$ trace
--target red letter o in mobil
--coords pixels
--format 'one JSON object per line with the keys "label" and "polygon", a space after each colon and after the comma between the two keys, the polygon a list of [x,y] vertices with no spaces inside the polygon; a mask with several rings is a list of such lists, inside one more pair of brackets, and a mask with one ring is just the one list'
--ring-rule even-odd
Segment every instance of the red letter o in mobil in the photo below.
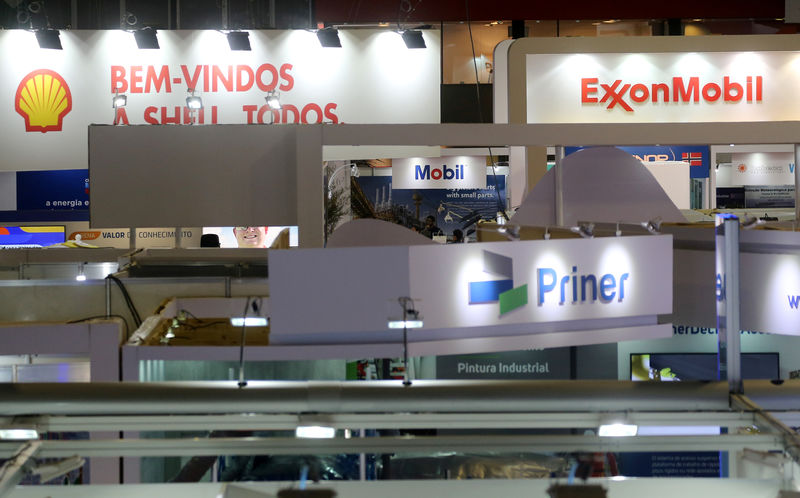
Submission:
{"label": "red letter o in mobil", "polygon": [[433,169],[431,172],[431,178],[435,180],[440,180],[442,177],[442,170],[440,169]]}

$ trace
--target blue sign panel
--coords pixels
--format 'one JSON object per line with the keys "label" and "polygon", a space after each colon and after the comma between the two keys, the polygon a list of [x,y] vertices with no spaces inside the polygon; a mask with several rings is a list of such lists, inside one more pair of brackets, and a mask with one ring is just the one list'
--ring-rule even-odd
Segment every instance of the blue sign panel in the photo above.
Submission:
{"label": "blue sign panel", "polygon": [[[619,146],[616,147],[635,156],[639,159],[646,162],[651,161],[677,161],[688,162],[690,165],[690,178],[708,178],[710,170],[710,146],[672,146]],[[567,147],[564,154],[569,154],[578,150],[582,149],[582,147]]]}
{"label": "blue sign panel", "polygon": [[23,171],[17,172],[17,211],[46,210],[89,210],[89,178],[87,169],[77,169],[75,170],[36,171]]}

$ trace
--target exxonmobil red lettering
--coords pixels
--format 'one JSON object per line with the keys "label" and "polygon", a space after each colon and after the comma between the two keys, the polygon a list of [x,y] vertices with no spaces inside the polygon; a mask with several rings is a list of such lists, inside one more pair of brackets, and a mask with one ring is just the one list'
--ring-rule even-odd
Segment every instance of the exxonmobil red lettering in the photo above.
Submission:
{"label": "exxonmobil red lettering", "polygon": [[671,81],[645,84],[640,82],[625,82],[619,79],[609,83],[601,83],[598,77],[581,78],[581,104],[606,104],[606,109],[612,109],[617,106],[628,112],[634,112],[632,105],[663,102],[698,103],[702,101],[710,103],[721,101],[731,103],[757,103],[763,101],[763,76],[758,75],[736,80],[729,76],[725,76],[719,81],[705,81],[696,76],[690,77],[673,77]]}

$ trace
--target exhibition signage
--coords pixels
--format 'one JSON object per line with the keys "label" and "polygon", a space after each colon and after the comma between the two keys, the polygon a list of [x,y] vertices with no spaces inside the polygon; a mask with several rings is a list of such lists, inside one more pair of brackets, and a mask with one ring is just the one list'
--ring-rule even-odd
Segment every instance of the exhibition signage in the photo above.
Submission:
{"label": "exhibition signage", "polygon": [[442,158],[413,158],[393,159],[392,164],[392,174],[393,188],[400,189],[481,189],[486,187],[486,158],[479,156],[449,156]]}
{"label": "exhibition signage", "polygon": [[[618,146],[616,147],[629,153],[644,163],[657,162],[675,161],[689,163],[690,178],[708,178],[710,169],[710,150],[709,146],[662,145],[656,146]],[[568,155],[584,147],[565,147],[565,154]]]}
{"label": "exhibition signage", "polygon": [[[312,31],[301,30],[249,31],[251,51],[230,51],[224,32],[215,31],[158,31],[159,50],[138,50],[132,33],[116,30],[90,31],[61,30],[60,36],[63,50],[40,50],[33,33],[22,30],[0,31],[0,59],[5,63],[0,78],[0,93],[7,100],[0,115],[2,158],[0,170],[19,169],[31,170],[87,168],[87,125],[92,124],[174,124],[367,123],[438,123],[440,68],[437,32],[425,31],[427,50],[408,50],[398,34],[387,30],[340,30],[341,48],[323,48]],[[278,92],[283,109],[274,112],[266,105],[265,96],[272,91]],[[192,92],[202,98],[204,108],[190,113],[185,98]],[[116,110],[110,105],[115,94],[127,95],[127,105]]]}
{"label": "exhibition signage", "polygon": [[538,323],[654,315],[672,313],[672,249],[670,236],[640,236],[619,238],[570,239],[470,244],[447,247],[448,255],[436,251],[444,248],[432,246],[416,246],[411,248],[410,283],[412,296],[420,300],[421,308],[426,313],[426,328],[490,326],[501,324]]}
{"label": "exhibition signage", "polygon": [[619,53],[526,54],[527,123],[638,123],[776,121],[800,119],[800,105],[788,90],[800,86],[800,74],[795,70],[800,60],[800,52],[761,52]]}
{"label": "exhibition signage", "polygon": [[[278,251],[271,255],[271,341],[278,343],[349,343],[390,342],[396,339],[387,329],[387,319],[400,313],[398,297],[410,296],[424,320],[424,327],[409,334],[411,342],[444,345],[446,349],[427,350],[426,354],[453,354],[586,344],[671,336],[671,325],[658,323],[658,315],[672,313],[672,237],[668,235],[388,247],[371,247]],[[519,338],[548,336],[545,347]],[[358,292],[358,300],[340,291],[343,282]]]}
{"label": "exhibition signage", "polygon": [[731,158],[732,165],[727,185],[736,186],[792,185],[794,185],[795,158],[793,152],[757,152],[753,153],[732,153]]}

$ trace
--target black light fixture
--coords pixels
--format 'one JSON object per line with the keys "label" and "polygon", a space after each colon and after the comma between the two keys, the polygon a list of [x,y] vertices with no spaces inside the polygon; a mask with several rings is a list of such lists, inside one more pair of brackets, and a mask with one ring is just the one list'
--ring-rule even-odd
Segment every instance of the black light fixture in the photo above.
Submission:
{"label": "black light fixture", "polygon": [[334,28],[325,28],[317,30],[317,36],[323,48],[324,47],[341,47],[341,43],[338,34],[338,30]]}
{"label": "black light fixture", "polygon": [[62,50],[62,46],[60,40],[60,34],[59,30],[53,29],[40,29],[35,32],[36,39],[41,49],[53,49]]}
{"label": "black light fixture", "polygon": [[426,48],[426,45],[422,35],[422,32],[417,30],[404,30],[401,34],[403,40],[405,44],[408,49],[419,49]]}
{"label": "black light fixture", "polygon": [[150,27],[146,27],[141,29],[134,31],[134,35],[138,49],[160,49],[157,37],[157,30]]}
{"label": "black light fixture", "polygon": [[251,51],[251,47],[249,39],[249,32],[243,31],[232,31],[226,34],[230,49],[230,50],[237,51]]}

